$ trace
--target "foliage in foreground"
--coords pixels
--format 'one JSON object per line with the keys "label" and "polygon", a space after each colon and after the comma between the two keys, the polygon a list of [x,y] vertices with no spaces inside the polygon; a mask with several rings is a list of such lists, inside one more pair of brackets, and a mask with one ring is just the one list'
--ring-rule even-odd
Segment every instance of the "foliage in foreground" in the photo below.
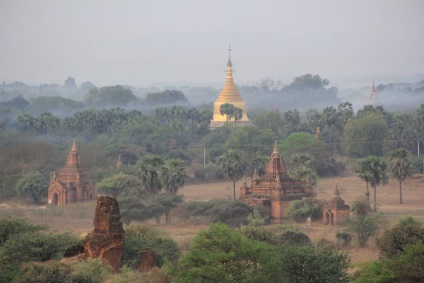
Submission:
{"label": "foliage in foreground", "polygon": [[275,280],[277,276],[278,261],[275,249],[264,242],[253,241],[248,239],[236,231],[221,223],[211,224],[208,230],[202,231],[194,238],[191,248],[180,260],[183,269],[176,282],[189,282],[187,281],[202,282],[269,282]]}
{"label": "foliage in foreground", "polygon": [[282,282],[298,283],[309,282],[323,283],[332,282],[349,282],[349,275],[347,271],[350,265],[348,256],[346,254],[335,251],[329,247],[319,248],[311,245],[301,246],[286,245],[283,249],[281,259],[281,275],[283,279]]}
{"label": "foliage in foreground", "polygon": [[403,253],[392,258],[384,258],[378,261],[363,265],[353,282],[358,283],[366,283],[370,282],[379,283],[387,283],[396,282],[403,283],[424,282],[424,245],[420,242],[419,244],[409,245],[406,247]]}
{"label": "foliage in foreground", "polygon": [[138,266],[139,256],[141,251],[147,248],[150,248],[154,250],[156,255],[156,264],[160,267],[168,262],[175,264],[180,256],[180,250],[177,244],[174,240],[163,235],[149,226],[136,226],[126,230],[125,245],[125,251],[122,263],[134,268]]}
{"label": "foliage in foreground", "polygon": [[240,231],[234,230],[221,223],[211,224],[208,230],[199,232],[193,241],[189,251],[179,260],[183,271],[177,276],[177,282],[285,282],[348,282],[349,277],[347,271],[349,267],[349,260],[347,255],[334,250],[328,247],[321,248],[315,247],[308,242],[296,244],[282,241],[269,231],[261,227],[243,227]]}

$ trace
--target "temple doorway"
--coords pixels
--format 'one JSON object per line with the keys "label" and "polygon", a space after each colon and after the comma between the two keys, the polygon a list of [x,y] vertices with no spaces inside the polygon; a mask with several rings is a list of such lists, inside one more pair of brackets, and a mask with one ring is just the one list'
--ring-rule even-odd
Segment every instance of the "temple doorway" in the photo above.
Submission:
{"label": "temple doorway", "polygon": [[53,200],[52,204],[54,205],[58,205],[58,194],[55,193],[53,196]]}

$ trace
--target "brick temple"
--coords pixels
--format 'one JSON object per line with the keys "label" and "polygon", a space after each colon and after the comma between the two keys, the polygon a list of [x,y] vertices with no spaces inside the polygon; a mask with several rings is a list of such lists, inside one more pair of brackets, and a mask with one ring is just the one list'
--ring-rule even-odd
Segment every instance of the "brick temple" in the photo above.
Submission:
{"label": "brick temple", "polygon": [[259,177],[254,172],[250,187],[248,187],[245,179],[241,188],[240,189],[239,200],[244,202],[252,206],[257,206],[261,205],[269,208],[272,222],[277,223],[281,223],[284,216],[284,211],[289,205],[292,200],[299,200],[305,197],[313,197],[316,195],[311,185],[308,180],[304,186],[301,181],[297,179],[290,178],[287,173],[287,168],[284,161],[277,149],[277,144],[275,141],[274,149],[263,176]]}
{"label": "brick temple", "polygon": [[91,200],[96,197],[94,188],[89,179],[76,145],[75,138],[73,141],[71,150],[68,155],[66,165],[51,177],[50,184],[48,190],[48,203],[54,205],[66,205],[72,203],[81,202]]}
{"label": "brick temple", "polygon": [[332,198],[329,202],[324,205],[323,210],[323,223],[326,225],[338,225],[343,223],[350,219],[350,206],[345,204],[345,201],[340,197],[340,193],[336,183],[336,187],[333,193]]}

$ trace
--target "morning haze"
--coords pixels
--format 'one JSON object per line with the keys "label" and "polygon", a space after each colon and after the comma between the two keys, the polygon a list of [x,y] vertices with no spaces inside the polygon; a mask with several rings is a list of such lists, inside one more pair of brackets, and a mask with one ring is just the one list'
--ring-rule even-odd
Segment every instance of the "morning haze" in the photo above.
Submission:
{"label": "morning haze", "polygon": [[253,85],[261,78],[272,77],[289,84],[294,77],[308,73],[319,74],[337,85],[341,83],[351,84],[358,80],[362,83],[378,78],[379,83],[403,81],[416,82],[423,73],[424,59],[423,19],[424,3],[419,1],[221,1],[4,1],[0,1],[0,79],[9,82],[19,80],[29,84],[50,83],[61,83],[69,75],[77,78],[78,82],[90,81],[97,85],[129,84],[136,86],[167,85],[221,85],[227,52],[227,45],[232,44],[237,83]]}

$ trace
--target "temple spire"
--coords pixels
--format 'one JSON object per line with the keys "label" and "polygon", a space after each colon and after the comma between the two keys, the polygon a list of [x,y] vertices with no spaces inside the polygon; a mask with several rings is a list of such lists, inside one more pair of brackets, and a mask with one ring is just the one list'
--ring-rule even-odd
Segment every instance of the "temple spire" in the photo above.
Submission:
{"label": "temple spire", "polygon": [[273,154],[278,153],[277,144],[277,140],[275,140],[274,145]]}
{"label": "temple spire", "polygon": [[79,151],[77,149],[76,142],[75,138],[73,138],[73,141],[71,150],[72,152]]}
{"label": "temple spire", "polygon": [[340,193],[338,188],[338,184],[336,181],[336,187],[333,193],[333,197],[340,197]]}
{"label": "temple spire", "polygon": [[[232,68],[231,55],[231,49],[232,51],[231,46],[230,44],[229,46],[229,57],[227,65],[227,68]],[[228,70],[227,71],[228,73]]]}

